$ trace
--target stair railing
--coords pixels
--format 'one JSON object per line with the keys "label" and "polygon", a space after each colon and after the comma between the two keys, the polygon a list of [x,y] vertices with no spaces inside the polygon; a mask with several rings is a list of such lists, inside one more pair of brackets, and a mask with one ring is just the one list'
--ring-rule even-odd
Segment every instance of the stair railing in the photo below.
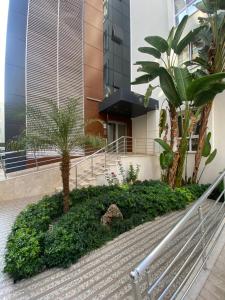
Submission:
{"label": "stair railing", "polygon": [[[117,159],[119,158],[119,155],[126,155],[127,153],[140,154],[149,154],[154,155],[159,152],[159,148],[155,143],[153,138],[135,138],[128,136],[123,136],[102,148],[90,155],[86,156],[81,160],[72,165],[71,166],[71,171],[75,176],[74,181],[75,179],[75,186],[78,187],[79,182],[79,174],[80,176],[79,170],[83,169],[85,164],[89,166],[86,167],[91,171],[92,177],[94,176],[95,163],[94,165],[95,160],[101,158],[101,156],[104,157],[104,170],[108,169],[107,168],[107,163],[110,162],[110,158],[113,157]],[[74,174],[73,172],[74,169]]]}
{"label": "stair railing", "polygon": [[[2,180],[21,176],[26,176],[30,172],[34,172],[38,173],[45,172],[51,169],[58,169],[61,158],[56,149],[43,149],[36,152],[27,149],[22,151],[0,152],[0,171],[2,174]],[[95,159],[101,155],[104,156],[104,166],[106,167],[110,155],[126,154],[128,152],[138,154],[154,154],[159,151],[155,143],[153,138],[145,139],[147,138],[135,138],[127,136],[123,136],[93,153],[93,148],[87,148],[83,149],[78,147],[71,153],[71,157],[80,158],[78,162],[71,164],[72,173],[74,169],[76,182],[79,174],[80,167],[89,162],[89,168],[91,172],[94,176],[94,165]],[[11,176],[8,176],[9,172]]]}
{"label": "stair railing", "polygon": [[[200,273],[202,269],[207,268],[207,261],[216,244],[217,240],[224,229],[225,207],[225,171],[223,171],[214,182],[195,203],[168,234],[164,238],[139,264],[130,274],[133,288],[133,296],[135,300],[140,300],[145,298],[150,299],[184,299]],[[182,230],[194,216],[199,218],[194,230],[184,243],[181,248],[172,258],[164,270],[154,278],[154,274],[151,273],[151,268],[156,260],[162,258],[160,255],[170,247],[173,240],[176,244],[176,238]],[[203,216],[203,206],[209,197],[220,186],[222,186],[222,190],[208,211]],[[179,260],[179,267],[173,274],[173,268]]]}

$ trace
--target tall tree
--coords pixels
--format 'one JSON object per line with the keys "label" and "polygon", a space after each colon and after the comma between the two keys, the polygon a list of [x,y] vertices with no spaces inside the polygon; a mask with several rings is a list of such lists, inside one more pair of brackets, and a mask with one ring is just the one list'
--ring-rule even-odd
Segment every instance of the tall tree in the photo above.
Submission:
{"label": "tall tree", "polygon": [[[198,48],[199,57],[188,63],[196,66],[201,68],[203,72],[201,75],[210,74],[214,74],[220,72],[225,72],[225,12],[222,10],[225,10],[225,1],[221,0],[205,0],[200,2],[196,5],[198,9],[208,15],[204,18],[199,18],[200,26],[204,26],[203,30],[198,34],[195,40],[195,44]],[[203,106],[200,119],[200,127],[198,143],[197,150],[195,156],[195,164],[193,169],[192,182],[197,182],[198,174],[201,161],[202,157],[202,153],[207,132],[208,120],[212,109],[213,99],[213,97]]]}
{"label": "tall tree", "polygon": [[[172,187],[181,185],[187,152],[188,140],[192,133],[193,127],[193,120],[196,120],[195,110],[209,101],[218,93],[225,89],[225,84],[221,81],[225,76],[220,73],[213,75],[205,74],[204,78],[198,78],[196,73],[192,74],[187,67],[176,67],[177,59],[184,49],[197,35],[204,27],[202,26],[191,31],[184,37],[182,37],[188,18],[186,15],[176,29],[172,28],[168,37],[166,40],[159,36],[149,36],[144,40],[154,47],[141,47],[138,51],[151,55],[160,61],[139,61],[135,64],[140,65],[138,71],[145,73],[132,82],[138,84],[148,83],[149,85],[145,97],[146,104],[152,92],[157,86],[152,86],[149,82],[159,77],[160,87],[164,93],[167,99],[170,115],[170,145],[163,140],[157,139],[164,150],[160,157],[161,168],[167,168],[167,175],[163,178],[167,178],[168,182]],[[178,135],[178,117],[181,110],[184,110],[184,116],[182,122],[182,133],[180,138]],[[162,124],[166,129],[165,122],[161,120],[160,124]],[[165,128],[160,128],[161,134]],[[211,95],[210,99],[205,95]],[[160,114],[164,117],[164,112]]]}
{"label": "tall tree", "polygon": [[46,108],[46,112],[43,112],[39,107],[28,107],[27,113],[33,121],[31,130],[25,135],[26,147],[29,148],[34,148],[37,150],[41,148],[53,148],[58,152],[61,157],[61,167],[60,167],[63,186],[63,191],[64,213],[68,212],[69,208],[69,194],[70,190],[69,188],[70,166],[71,159],[70,152],[79,147],[83,147],[87,144],[91,145],[94,147],[98,147],[102,145],[103,141],[100,137],[84,135],[84,126],[77,110],[77,99],[70,98],[64,107],[59,108],[56,102],[52,101],[45,101]]}

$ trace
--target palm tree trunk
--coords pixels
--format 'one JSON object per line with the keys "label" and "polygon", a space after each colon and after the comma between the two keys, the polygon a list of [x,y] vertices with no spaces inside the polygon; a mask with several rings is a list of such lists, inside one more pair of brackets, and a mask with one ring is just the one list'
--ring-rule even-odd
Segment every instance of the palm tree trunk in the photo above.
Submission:
{"label": "palm tree trunk", "polygon": [[175,180],[178,166],[180,156],[178,151],[174,154],[173,163],[169,170],[168,175],[168,182],[169,186],[173,188],[175,184]]}
{"label": "palm tree trunk", "polygon": [[180,187],[182,185],[182,181],[184,169],[186,156],[187,151],[188,141],[186,135],[183,136],[185,137],[182,137],[179,148],[179,160],[177,170],[175,181],[175,187]]}
{"label": "palm tree trunk", "polygon": [[212,107],[212,101],[204,106],[201,116],[200,123],[200,129],[198,143],[197,151],[195,155],[195,161],[194,168],[192,176],[192,182],[195,183],[197,182],[197,178],[201,161],[203,148],[204,146],[204,142],[206,134],[208,122],[208,120]]}
{"label": "palm tree trunk", "polygon": [[171,122],[170,139],[170,145],[172,150],[173,150],[176,138],[178,134],[178,121],[176,108],[173,105],[169,104],[170,124]]}
{"label": "palm tree trunk", "polygon": [[[177,141],[178,133],[178,118],[177,114],[176,109],[173,105],[169,104],[170,123],[170,146],[173,151],[174,149],[175,141]],[[168,184],[172,187],[174,187],[174,184],[177,170],[179,158],[179,154],[177,151],[174,155],[173,163],[171,167],[169,168],[167,176],[168,182]]]}
{"label": "palm tree trunk", "polygon": [[70,166],[70,157],[68,152],[66,150],[62,155],[61,169],[61,173],[63,186],[63,207],[64,213],[68,212],[69,210],[69,184]]}

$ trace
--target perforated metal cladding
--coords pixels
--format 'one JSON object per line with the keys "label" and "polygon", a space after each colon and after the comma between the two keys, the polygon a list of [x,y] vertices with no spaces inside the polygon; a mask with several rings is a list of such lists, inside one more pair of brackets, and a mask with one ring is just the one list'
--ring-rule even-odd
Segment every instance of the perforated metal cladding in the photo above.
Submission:
{"label": "perforated metal cladding", "polygon": [[[70,97],[79,98],[77,108],[80,119],[80,123],[83,123],[84,107],[83,76],[83,0],[30,0],[29,4],[27,38],[26,65],[26,101],[28,106],[37,107],[46,113],[48,108],[46,100],[50,99],[54,101],[58,104],[59,108],[64,106]],[[29,115],[27,118],[27,132],[32,131],[33,125],[33,120]],[[78,124],[78,128],[82,128],[81,124]]]}

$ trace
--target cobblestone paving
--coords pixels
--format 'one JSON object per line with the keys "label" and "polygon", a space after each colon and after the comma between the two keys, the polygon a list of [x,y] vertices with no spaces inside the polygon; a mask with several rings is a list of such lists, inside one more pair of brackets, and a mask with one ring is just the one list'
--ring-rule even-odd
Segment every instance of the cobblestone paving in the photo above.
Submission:
{"label": "cobblestone paving", "polygon": [[212,299],[219,300],[224,300],[225,298],[225,246],[224,246],[213,267],[202,289],[198,298],[198,300],[214,300]]}

